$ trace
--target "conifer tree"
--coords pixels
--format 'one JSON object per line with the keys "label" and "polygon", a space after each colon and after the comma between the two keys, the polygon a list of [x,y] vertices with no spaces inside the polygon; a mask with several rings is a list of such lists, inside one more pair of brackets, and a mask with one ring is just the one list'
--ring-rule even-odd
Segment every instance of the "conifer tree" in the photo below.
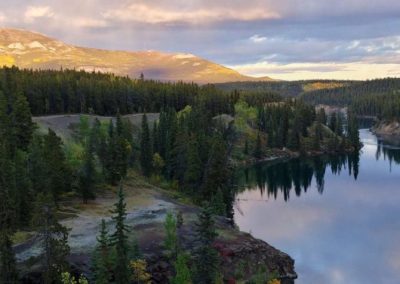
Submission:
{"label": "conifer tree", "polygon": [[332,131],[336,133],[337,121],[337,117],[336,113],[332,114],[331,114],[329,123],[329,127]]}
{"label": "conifer tree", "polygon": [[300,139],[298,131],[295,130],[295,129],[291,129],[293,130],[289,131],[288,141],[287,145],[289,149],[295,151],[299,149],[300,147]]}
{"label": "conifer tree", "polygon": [[17,149],[14,160],[15,170],[15,192],[14,196],[15,200],[16,220],[20,228],[21,227],[28,227],[30,223],[32,212],[32,205],[33,195],[31,181],[29,178],[28,167],[28,156],[26,152]]}
{"label": "conifer tree", "polygon": [[185,188],[188,190],[193,190],[197,189],[200,184],[202,175],[202,163],[199,152],[199,148],[197,140],[195,137],[191,137],[189,141],[187,146],[186,161],[186,169],[184,174],[184,178]]}
{"label": "conifer tree", "polygon": [[111,258],[111,242],[109,237],[109,233],[107,229],[105,220],[103,218],[101,224],[100,234],[97,238],[97,245],[95,249],[94,256],[94,274],[95,280],[97,284],[106,284],[110,283],[110,278],[112,269]]}
{"label": "conifer tree", "polygon": [[171,259],[175,259],[177,255],[178,251],[177,252],[178,248],[177,227],[177,222],[174,216],[171,212],[168,212],[166,216],[164,227],[165,229],[166,236],[164,244],[166,249],[168,250],[169,256]]}
{"label": "conifer tree", "polygon": [[140,145],[140,159],[141,167],[142,171],[145,176],[150,176],[152,168],[152,156],[151,149],[150,136],[146,113],[144,114],[142,118],[141,136]]}
{"label": "conifer tree", "polygon": [[194,281],[195,283],[204,284],[214,283],[217,275],[219,262],[218,255],[217,251],[212,246],[217,234],[215,230],[215,226],[212,213],[212,208],[206,205],[198,215],[198,221],[196,224],[196,230],[198,237],[199,247],[195,250],[194,259],[195,257]]}
{"label": "conifer tree", "polygon": [[44,138],[43,154],[45,163],[46,171],[46,175],[47,185],[45,191],[51,193],[55,201],[57,201],[61,192],[67,192],[70,188],[70,173],[62,146],[63,146],[62,140],[58,137],[54,131],[49,128],[48,133]]}
{"label": "conifer tree", "polygon": [[107,181],[113,185],[117,183],[120,178],[116,165],[116,160],[115,162],[116,157],[117,145],[117,135],[115,130],[114,129],[114,124],[112,120],[110,120],[108,130],[108,135],[105,147],[104,167],[106,175]]}
{"label": "conifer tree", "polygon": [[336,114],[336,121],[335,132],[338,136],[342,136],[343,134],[343,123],[341,114],[338,111]]}
{"label": "conifer tree", "polygon": [[13,127],[15,135],[16,141],[16,147],[23,150],[26,150],[32,138],[33,133],[34,129],[34,124],[32,120],[30,108],[27,100],[25,96],[19,94],[14,102],[13,107],[12,117],[13,121]]}
{"label": "conifer tree", "polygon": [[[260,133],[257,134],[255,149],[254,147],[253,156],[254,158],[259,159],[261,158],[263,153],[262,149],[262,145],[261,140]],[[272,139],[272,136],[268,136],[268,139]]]}
{"label": "conifer tree", "polygon": [[317,116],[317,121],[322,124],[325,125],[326,125],[327,121],[327,117],[325,111],[325,110],[326,109],[322,108],[318,111]]}
{"label": "conifer tree", "polygon": [[119,284],[124,284],[129,283],[130,275],[128,253],[128,238],[127,234],[129,231],[128,227],[125,223],[126,218],[127,214],[126,209],[125,199],[123,191],[122,180],[120,183],[118,194],[118,200],[116,204],[115,202],[114,209],[111,213],[115,214],[112,218],[115,223],[115,231],[111,237],[112,243],[115,247],[117,257],[115,261],[114,268],[115,283]]}
{"label": "conifer tree", "polygon": [[13,249],[12,244],[10,237],[10,231],[3,227],[2,227],[0,231],[0,284],[15,284],[19,283],[18,280],[18,273],[16,267],[16,263]]}
{"label": "conifer tree", "polygon": [[15,224],[15,210],[13,206],[15,199],[13,201],[12,195],[15,190],[15,175],[13,162],[8,159],[6,152],[6,148],[4,140],[4,137],[0,137],[0,284],[6,284],[10,283],[13,284],[18,282],[18,278],[14,253],[12,247],[11,236],[16,226]]}
{"label": "conifer tree", "polygon": [[227,163],[228,155],[226,146],[225,142],[220,134],[215,134],[212,140],[212,146],[211,150],[209,154],[209,159],[206,166],[204,177],[204,181],[202,187],[202,200],[210,200],[215,190],[219,188],[224,189],[227,187],[230,180],[230,170]]}
{"label": "conifer tree", "polygon": [[159,135],[158,126],[156,121],[154,121],[153,126],[152,133],[151,138],[152,136],[152,145],[153,153],[160,153],[159,140]]}
{"label": "conifer tree", "polygon": [[313,150],[320,150],[320,143],[322,136],[322,127],[320,122],[317,122],[315,125],[313,139]]}
{"label": "conifer tree", "polygon": [[83,203],[87,203],[89,199],[94,199],[96,195],[95,194],[96,177],[97,173],[96,173],[92,142],[90,138],[89,141],[85,147],[84,158],[83,164],[80,170],[79,179],[79,187],[83,202]]}
{"label": "conifer tree", "polygon": [[224,201],[224,197],[221,188],[220,188],[212,195],[211,202],[211,206],[214,214],[216,215],[225,216],[227,212],[226,211],[226,205]]}
{"label": "conifer tree", "polygon": [[43,263],[44,267],[43,278],[45,284],[58,283],[61,281],[61,273],[68,270],[68,264],[66,258],[69,254],[70,249],[68,243],[68,229],[60,224],[57,219],[55,205],[52,197],[48,194],[41,193],[37,197],[35,204],[35,209],[32,223],[36,227],[42,242],[42,247],[44,252]]}
{"label": "conifer tree", "polygon": [[4,154],[8,157],[10,157],[14,151],[15,145],[14,132],[12,126],[12,122],[10,118],[8,102],[2,91],[0,91],[0,140],[5,151],[3,154]]}
{"label": "conifer tree", "polygon": [[360,138],[359,136],[358,123],[357,118],[352,111],[349,111],[347,117],[348,115],[348,122],[347,137],[352,145],[356,150],[359,150],[361,146]]}
{"label": "conifer tree", "polygon": [[192,283],[190,270],[187,265],[188,261],[188,257],[184,254],[183,253],[179,253],[177,257],[177,259],[174,264],[175,271],[175,275],[171,280],[171,284],[190,284]]}
{"label": "conifer tree", "polygon": [[126,126],[118,111],[116,122],[116,127],[115,144],[116,148],[114,162],[117,172],[119,180],[120,179],[125,177],[127,173],[128,166],[131,153],[130,135],[129,131]]}

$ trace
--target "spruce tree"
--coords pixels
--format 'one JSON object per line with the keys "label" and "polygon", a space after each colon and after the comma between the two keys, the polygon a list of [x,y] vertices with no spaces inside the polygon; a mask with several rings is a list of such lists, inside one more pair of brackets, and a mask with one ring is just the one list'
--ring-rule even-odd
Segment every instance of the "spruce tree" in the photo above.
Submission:
{"label": "spruce tree", "polygon": [[216,193],[212,195],[211,202],[211,206],[214,214],[216,215],[225,216],[227,212],[226,211],[226,205],[224,201],[224,197],[221,188],[219,188],[216,192]]}
{"label": "spruce tree", "polygon": [[332,131],[336,133],[337,121],[337,117],[336,113],[332,113],[334,114],[331,114],[329,123],[329,127]]}
{"label": "spruce tree", "polygon": [[94,264],[94,276],[96,284],[106,284],[110,283],[110,278],[112,269],[111,258],[111,243],[108,230],[107,231],[106,223],[104,219],[102,219],[101,224],[100,234],[97,238],[97,245],[95,249],[93,262]]}
{"label": "spruce tree", "polygon": [[142,171],[144,176],[150,176],[152,168],[152,156],[151,149],[150,136],[146,113],[144,114],[142,118],[141,136],[140,145],[140,162]]}
{"label": "spruce tree", "polygon": [[204,200],[210,200],[212,196],[218,188],[225,189],[229,185],[231,174],[230,170],[228,166],[228,154],[225,142],[220,134],[215,134],[212,140],[212,146],[211,150],[209,154],[209,158],[206,167],[204,177],[204,181],[202,186],[201,199]]}
{"label": "spruce tree", "polygon": [[342,136],[343,134],[343,124],[342,117],[340,112],[337,112],[336,115],[336,121],[335,132],[338,136]]}
{"label": "spruce tree", "polygon": [[32,190],[32,186],[31,181],[29,177],[28,166],[28,156],[26,152],[17,149],[14,160],[15,170],[15,200],[16,220],[20,228],[28,227],[30,223],[32,212],[32,201],[34,196]]}
{"label": "spruce tree", "polygon": [[166,216],[165,222],[164,226],[166,235],[164,243],[166,249],[168,250],[169,258],[174,259],[176,258],[178,250],[177,226],[177,221],[174,216],[171,212],[168,212]]}
{"label": "spruce tree", "polygon": [[198,241],[199,245],[196,249],[194,255],[195,264],[194,275],[194,282],[201,284],[207,284],[214,283],[217,275],[219,262],[218,255],[217,251],[213,248],[213,243],[217,235],[215,229],[215,225],[212,213],[212,208],[206,205],[198,215],[198,221],[196,224],[196,230],[198,237]]}
{"label": "spruce tree", "polygon": [[126,176],[130,158],[131,152],[131,144],[129,143],[131,139],[129,131],[121,117],[118,112],[116,122],[115,149],[115,153],[114,164],[116,168],[118,175],[118,179],[124,178]]}
{"label": "spruce tree", "polygon": [[3,227],[2,227],[0,231],[0,284],[14,284],[19,283],[18,278],[18,273],[16,267],[16,262],[13,249],[12,244],[10,237],[10,231]]}
{"label": "spruce tree", "polygon": [[16,147],[23,150],[26,150],[32,138],[33,133],[34,129],[34,124],[32,120],[30,108],[27,100],[25,96],[19,94],[16,99],[13,105],[12,120],[13,118],[13,127],[15,135],[16,141]]}
{"label": "spruce tree", "polygon": [[70,172],[65,156],[63,149],[63,144],[62,140],[58,137],[54,131],[49,128],[48,133],[44,138],[43,153],[46,171],[46,181],[47,186],[44,190],[52,194],[54,200],[57,201],[61,192],[65,192],[69,190],[71,186],[70,179]]}
{"label": "spruce tree", "polygon": [[93,148],[89,138],[89,141],[85,147],[84,158],[83,164],[80,170],[79,177],[79,185],[80,193],[82,197],[83,203],[87,203],[89,199],[94,199],[96,195],[95,196],[96,177],[97,173],[96,173],[94,156],[93,152]]}
{"label": "spruce tree", "polygon": [[326,125],[327,121],[327,117],[325,111],[325,110],[326,109],[322,108],[318,111],[317,116],[317,121],[322,124],[325,125]]}
{"label": "spruce tree", "polygon": [[352,111],[349,111],[347,116],[348,118],[348,122],[347,137],[352,145],[356,150],[359,150],[361,146],[360,138],[359,135],[358,122],[357,118]]}
{"label": "spruce tree", "polygon": [[200,184],[202,175],[202,163],[199,152],[199,148],[197,140],[195,137],[191,137],[189,141],[187,146],[186,159],[186,169],[184,174],[184,178],[185,188],[188,190],[193,190],[197,189]]}
{"label": "spruce tree", "polygon": [[[261,158],[263,153],[262,149],[262,145],[261,140],[260,133],[257,133],[256,144],[253,153],[253,157],[257,159],[259,159]],[[272,139],[272,136],[268,136],[268,139]]]}
{"label": "spruce tree", "polygon": [[36,197],[35,208],[32,224],[36,227],[40,237],[44,254],[43,259],[44,272],[43,273],[43,279],[45,284],[58,283],[61,281],[61,274],[68,270],[68,264],[66,259],[69,254],[70,249],[68,243],[68,236],[69,230],[58,222],[55,205],[52,197],[48,194],[41,193]]}
{"label": "spruce tree", "polygon": [[117,143],[118,137],[115,130],[114,129],[114,124],[112,120],[110,120],[108,130],[108,135],[107,140],[104,146],[105,146],[104,161],[104,167],[106,175],[106,178],[108,182],[114,185],[117,183],[120,178],[116,164],[115,158],[116,160]]}
{"label": "spruce tree", "polygon": [[313,150],[320,150],[320,146],[321,146],[320,142],[322,138],[322,127],[320,122],[316,122],[315,126],[314,127],[314,134],[312,138],[313,138],[313,146],[312,144]]}
{"label": "spruce tree", "polygon": [[117,257],[114,264],[114,269],[115,282],[118,284],[124,284],[129,283],[130,277],[129,263],[128,254],[128,238],[127,234],[129,231],[128,227],[125,223],[127,214],[126,207],[123,190],[122,181],[120,183],[118,194],[118,200],[116,204],[115,202],[114,209],[110,213],[115,214],[112,218],[115,223],[115,231],[111,237],[112,243],[115,247]]}
{"label": "spruce tree", "polygon": [[15,147],[15,140],[14,131],[12,126],[12,122],[10,116],[8,102],[2,91],[0,91],[0,141],[2,144],[2,148],[3,146],[5,151],[4,153],[7,157],[11,157]]}
{"label": "spruce tree", "polygon": [[190,284],[192,283],[190,270],[187,265],[188,261],[188,257],[184,254],[183,253],[179,253],[177,257],[177,259],[174,264],[175,271],[175,275],[171,280],[171,284]]}

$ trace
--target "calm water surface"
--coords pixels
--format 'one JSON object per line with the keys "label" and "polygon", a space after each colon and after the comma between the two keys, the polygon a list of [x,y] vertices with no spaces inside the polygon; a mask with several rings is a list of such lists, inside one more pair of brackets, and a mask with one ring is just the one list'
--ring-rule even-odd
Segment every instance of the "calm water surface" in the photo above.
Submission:
{"label": "calm water surface", "polygon": [[400,283],[400,149],[379,143],[374,135],[363,128],[360,132],[364,146],[359,156],[355,155],[314,158],[270,165],[260,165],[238,172],[240,188],[235,205],[235,220],[241,230],[251,232],[253,236],[264,240],[285,252],[295,259],[295,267],[299,277],[295,284],[308,284],[375,283],[396,284]]}

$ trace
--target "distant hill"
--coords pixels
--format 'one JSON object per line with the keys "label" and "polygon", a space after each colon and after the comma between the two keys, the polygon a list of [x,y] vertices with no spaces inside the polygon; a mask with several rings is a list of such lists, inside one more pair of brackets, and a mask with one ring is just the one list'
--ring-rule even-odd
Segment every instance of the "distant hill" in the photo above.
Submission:
{"label": "distant hill", "polygon": [[156,51],[139,51],[135,52],[123,51],[114,51],[80,47],[67,44],[38,33],[15,29],[0,29],[0,66],[8,66],[15,65],[21,68],[46,69],[74,68],[79,70],[107,72],[124,76],[128,75],[132,78],[138,78],[142,72],[146,78],[167,81],[192,81],[198,83],[214,83],[240,81],[272,81],[270,77],[256,78],[243,75],[234,70],[190,54],[184,53],[168,53]]}

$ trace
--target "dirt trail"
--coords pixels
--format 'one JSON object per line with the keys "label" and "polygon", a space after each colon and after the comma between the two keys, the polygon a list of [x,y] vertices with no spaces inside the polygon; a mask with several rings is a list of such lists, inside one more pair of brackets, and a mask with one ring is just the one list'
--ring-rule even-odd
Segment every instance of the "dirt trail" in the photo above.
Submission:
{"label": "dirt trail", "polygon": [[[33,121],[36,122],[41,130],[46,131],[49,127],[58,135],[65,139],[71,138],[74,132],[74,130],[79,123],[81,114],[66,114],[62,115],[57,115],[41,116],[33,117]],[[134,126],[139,127],[143,116],[142,112],[137,114],[130,114],[122,116],[123,118],[127,118]],[[86,115],[89,119],[91,124],[96,118],[102,121],[109,121],[110,119],[114,121],[115,117],[108,116],[90,115]],[[159,113],[148,113],[146,115],[150,124],[159,119]]]}

